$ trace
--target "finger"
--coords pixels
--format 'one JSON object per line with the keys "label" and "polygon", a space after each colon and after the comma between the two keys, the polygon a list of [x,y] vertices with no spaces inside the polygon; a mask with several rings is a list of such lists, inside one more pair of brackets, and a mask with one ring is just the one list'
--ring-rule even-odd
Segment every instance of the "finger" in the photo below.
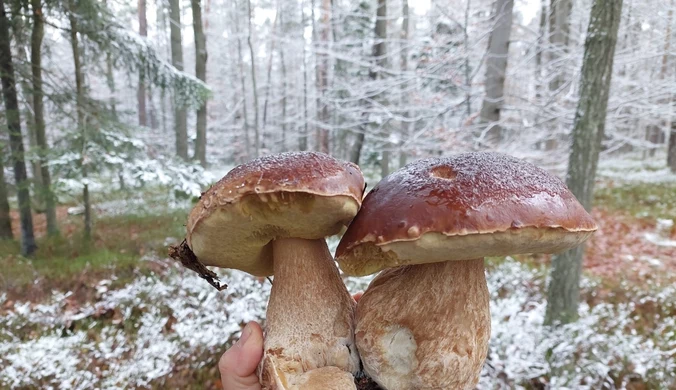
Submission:
{"label": "finger", "polygon": [[250,322],[243,330],[239,340],[229,349],[223,354],[219,362],[219,369],[224,390],[260,390],[261,388],[256,373],[256,369],[263,356],[263,335],[261,327],[255,322]]}

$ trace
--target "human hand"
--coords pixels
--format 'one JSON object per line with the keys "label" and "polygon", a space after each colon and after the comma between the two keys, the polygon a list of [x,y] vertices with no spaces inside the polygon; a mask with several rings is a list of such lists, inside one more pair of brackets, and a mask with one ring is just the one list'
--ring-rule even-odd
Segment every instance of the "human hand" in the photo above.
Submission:
{"label": "human hand", "polygon": [[247,324],[243,330],[239,340],[221,356],[219,363],[219,369],[221,376],[222,385],[224,390],[261,390],[258,377],[256,374],[257,367],[263,356],[263,333],[259,324],[252,321]]}
{"label": "human hand", "polygon": [[[219,371],[220,371],[223,390],[261,390],[256,371],[257,367],[263,356],[263,333],[259,324],[252,321],[247,324],[243,330],[239,340],[229,349],[223,354],[219,362]],[[353,296],[356,302],[360,299],[363,293],[358,293]]]}

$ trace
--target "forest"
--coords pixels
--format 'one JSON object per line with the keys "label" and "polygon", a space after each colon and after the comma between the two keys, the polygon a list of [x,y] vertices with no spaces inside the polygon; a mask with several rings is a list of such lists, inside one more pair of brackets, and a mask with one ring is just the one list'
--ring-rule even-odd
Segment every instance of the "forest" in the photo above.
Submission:
{"label": "forest", "polygon": [[[485,272],[490,300],[490,344],[477,389],[676,389],[676,40],[673,0],[0,0],[0,269],[0,388],[190,388],[221,389],[218,359],[239,337],[248,321],[264,322],[273,279],[212,268],[229,287],[221,292],[168,256],[167,248],[183,242],[188,215],[208,189],[233,168],[258,158],[288,152],[320,152],[360,166],[367,192],[391,174],[421,159],[471,152],[500,152],[531,163],[562,179],[599,227],[586,244],[563,253],[485,257]],[[365,291],[373,277],[341,276],[351,294]],[[341,237],[327,238],[333,255]]]}

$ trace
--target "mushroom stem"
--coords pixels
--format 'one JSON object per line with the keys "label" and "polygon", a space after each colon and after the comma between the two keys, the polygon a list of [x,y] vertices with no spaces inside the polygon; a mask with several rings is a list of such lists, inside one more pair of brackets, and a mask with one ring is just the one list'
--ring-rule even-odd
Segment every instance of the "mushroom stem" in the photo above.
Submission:
{"label": "mushroom stem", "polygon": [[366,372],[386,390],[398,390],[432,388],[455,389],[473,389],[477,383],[487,352],[490,335],[490,319],[489,296],[484,271],[484,259],[463,261],[452,261],[400,267],[383,271],[374,279],[358,303],[356,323],[356,343]]}
{"label": "mushroom stem", "polygon": [[273,241],[274,273],[275,277],[267,310],[266,335],[264,346],[267,364],[263,363],[262,377],[264,383],[273,380],[265,375],[276,374],[279,380],[287,389],[294,388],[301,379],[298,375],[311,370],[327,366],[337,367],[345,372],[356,373],[359,369],[359,360],[354,343],[354,311],[356,303],[347,291],[324,239],[310,240],[294,238],[285,238]]}

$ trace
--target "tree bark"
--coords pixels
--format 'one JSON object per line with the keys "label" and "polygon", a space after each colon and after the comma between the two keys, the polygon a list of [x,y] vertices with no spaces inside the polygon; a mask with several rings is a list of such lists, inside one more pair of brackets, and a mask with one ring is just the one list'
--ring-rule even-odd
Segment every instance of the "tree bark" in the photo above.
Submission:
{"label": "tree bark", "polygon": [[[568,46],[570,30],[570,17],[572,10],[572,0],[551,0],[550,7],[550,34],[549,39],[551,47],[549,62],[555,67],[561,67],[555,63],[568,53]],[[549,91],[557,91],[564,83],[568,79],[565,69],[554,70],[554,75],[551,79],[549,86]]]}
{"label": "tree bark", "polygon": [[254,122],[254,136],[255,138],[254,143],[255,157],[260,156],[261,142],[259,123],[259,106],[257,90],[256,75],[255,57],[252,39],[253,32],[252,19],[253,15],[252,14],[251,0],[247,0],[248,18],[248,28],[247,43],[249,48],[251,63],[252,92],[253,96]]}
{"label": "tree bark", "polygon": [[[372,51],[375,66],[370,70],[369,75],[370,79],[374,81],[380,77],[380,69],[386,65],[386,45],[385,41],[387,36],[387,22],[386,18],[387,14],[386,3],[387,0],[378,0],[378,6],[376,16],[376,22],[374,30],[375,34],[375,39]],[[361,130],[357,135],[350,156],[350,161],[358,165],[360,158],[367,130],[366,126],[362,126]]]}
{"label": "tree bark", "polygon": [[31,0],[33,12],[33,27],[31,39],[31,62],[32,74],[34,119],[35,125],[35,134],[38,151],[38,158],[41,176],[40,186],[39,190],[45,200],[45,204],[47,231],[48,235],[58,235],[58,228],[56,216],[56,199],[52,189],[51,178],[47,158],[47,153],[49,148],[47,143],[44,114],[42,68],[42,64],[41,47],[44,35],[44,24],[41,0]]}
{"label": "tree bark", "polygon": [[[612,77],[613,61],[621,16],[622,0],[594,0],[591,11],[580,81],[580,96],[572,133],[573,138],[566,183],[570,189],[588,211],[592,208],[594,186],[601,144],[603,139],[609,92]],[[548,303],[545,324],[565,323],[576,321],[578,314],[579,292],[579,282],[582,265],[583,245],[553,258],[552,278],[548,291]]]}
{"label": "tree bark", "polygon": [[92,235],[92,221],[90,195],[87,181],[88,177],[88,163],[87,151],[88,135],[87,126],[85,122],[84,103],[85,102],[84,77],[81,60],[81,52],[79,48],[78,27],[76,11],[76,7],[74,1],[70,0],[70,10],[69,14],[70,30],[70,40],[72,51],[74,64],[76,91],[76,99],[77,125],[82,137],[81,164],[83,183],[84,223],[84,240],[89,241]]}
{"label": "tree bark", "polygon": [[12,53],[10,43],[9,21],[5,12],[4,0],[0,0],[0,79],[2,83],[2,96],[5,103],[5,114],[7,121],[7,127],[9,131],[9,144],[12,151],[12,164],[14,168],[14,177],[17,189],[17,197],[19,201],[19,214],[21,222],[21,255],[30,256],[34,253],[36,248],[33,230],[33,220],[31,212],[31,204],[28,178],[26,174],[26,165],[24,157],[23,137],[21,133],[21,116],[19,112],[19,104],[16,91],[16,81],[14,74],[14,67],[12,63]]}
{"label": "tree bark", "polygon": [[318,54],[319,60],[319,64],[317,74],[317,85],[319,94],[317,112],[318,121],[319,123],[317,131],[317,150],[324,153],[329,153],[329,132],[328,128],[330,120],[328,104],[328,81],[330,61],[329,53],[331,32],[331,0],[322,0],[321,4],[320,29],[320,43],[322,47],[323,53]]}
{"label": "tree bark", "polygon": [[471,98],[472,96],[472,79],[470,65],[470,55],[469,57],[470,50],[469,35],[468,31],[469,27],[469,21],[471,5],[471,0],[467,0],[464,17],[463,34],[463,41],[465,52],[464,68],[465,78],[466,98],[465,102],[466,108],[466,119],[470,118],[472,114]]}
{"label": "tree bark", "polygon": [[[286,152],[287,114],[287,71],[284,53],[284,48],[282,45],[279,49],[280,62],[282,77],[281,106],[282,106],[281,129],[281,143],[280,148],[282,152]],[[283,6],[284,2],[280,0],[279,13],[280,30],[283,37],[286,37],[287,30],[284,21],[284,13],[285,11]]]}
{"label": "tree bark", "polygon": [[[411,114],[408,108],[409,103],[408,94],[408,82],[404,81],[401,85],[402,103],[404,107],[403,119],[401,126],[399,157],[399,168],[403,167],[407,161],[407,154],[403,146],[410,135],[410,130],[411,124],[409,121]],[[408,57],[409,53],[408,49],[409,41],[409,7],[408,0],[402,0],[402,25],[400,33],[401,50],[400,57],[400,65],[401,71],[404,75],[404,79],[408,77]],[[469,72],[468,58],[467,56],[466,68],[466,72]],[[467,102],[469,113],[469,93],[468,91]],[[465,26],[465,37],[467,38],[467,26]],[[468,9],[470,1],[468,0]]]}
{"label": "tree bark", "polygon": [[237,1],[235,1],[235,18],[234,22],[235,28],[235,32],[237,36],[238,63],[240,78],[242,102],[242,108],[243,126],[245,141],[246,160],[251,159],[251,152],[250,129],[248,118],[246,84],[246,77],[244,67],[242,41],[240,37],[239,20],[240,20],[239,13],[240,10]]}
{"label": "tree bark", "polygon": [[[658,80],[664,80],[665,78],[668,66],[668,59],[671,54],[670,49],[672,30],[673,12],[674,0],[671,1],[671,6],[667,14],[667,26],[666,30],[660,69],[658,76]],[[651,148],[646,152],[652,158],[656,152],[657,145],[663,141],[661,136],[664,128],[669,129],[671,128],[671,124],[661,120],[659,124],[651,123],[645,128],[645,139],[651,144]],[[668,99],[662,99],[664,98],[656,100],[655,105],[668,105]],[[670,160],[669,153],[670,149],[668,146],[667,160],[668,166]]]}
{"label": "tree bark", "polygon": [[[170,29],[171,49],[172,65],[180,71],[184,71],[183,61],[182,38],[181,11],[178,0],[169,0],[170,10]],[[188,159],[187,114],[186,109],[180,99],[174,96],[174,107],[175,131],[176,141],[175,146],[177,156],[187,161]]]}
{"label": "tree bark", "polygon": [[670,169],[674,173],[676,173],[676,121],[672,120],[668,145],[667,159],[667,163]]}
{"label": "tree bark", "polygon": [[271,77],[272,73],[272,66],[274,58],[277,27],[280,10],[278,6],[277,12],[275,18],[273,22],[272,30],[270,35],[268,54],[268,61],[266,75],[267,79],[266,84],[266,92],[264,100],[263,109],[262,128],[261,130],[263,139],[265,139],[266,129],[267,125],[268,113],[269,102],[272,91],[272,81]]}
{"label": "tree bark", "polygon": [[[196,54],[196,77],[206,83],[206,75],[207,53],[206,40],[205,33],[203,29],[202,18],[202,14],[200,0],[191,0],[192,11]],[[196,130],[196,138],[194,155],[194,159],[199,161],[202,166],[206,168],[206,146],[207,124],[207,102],[205,101],[197,111]]]}
{"label": "tree bark", "polygon": [[[4,165],[3,158],[0,158],[0,240],[13,238],[12,226],[10,212],[10,206],[8,200],[8,195],[4,173]],[[1,151],[0,155],[4,155],[4,150],[0,150]]]}
{"label": "tree bark", "polygon": [[308,69],[308,64],[306,44],[304,32],[306,23],[305,13],[303,7],[301,7],[301,26],[300,33],[303,44],[303,115],[304,121],[298,141],[298,146],[300,151],[306,151],[308,148],[307,143],[307,139],[309,128],[308,94],[308,79],[307,75]]}
{"label": "tree bark", "polygon": [[535,79],[535,89],[536,97],[540,97],[542,93],[542,65],[543,61],[542,60],[544,48],[544,43],[546,31],[547,9],[546,0],[541,0],[540,14],[538,36],[536,46],[536,56]]}
{"label": "tree bark", "polygon": [[487,141],[492,144],[500,142],[503,136],[503,129],[499,124],[502,106],[504,102],[504,91],[505,77],[508,64],[508,56],[514,4],[514,0],[497,0],[493,18],[493,27],[489,39],[486,66],[485,95],[480,113],[480,123],[488,125],[487,136]]}
{"label": "tree bark", "polygon": [[[147,126],[146,96],[145,85],[145,75],[141,72],[139,75],[139,80],[137,92],[138,118],[140,126]],[[139,34],[144,37],[147,37],[147,27],[146,4],[146,0],[138,0]]]}
{"label": "tree bark", "polygon": [[[26,106],[23,112],[23,116],[26,127],[26,131],[28,140],[28,153],[30,157],[28,160],[28,167],[32,175],[32,182],[36,191],[33,193],[32,202],[32,208],[37,213],[43,213],[45,210],[44,197],[41,191],[42,185],[42,177],[39,159],[35,158],[38,149],[34,111],[32,87],[30,77],[25,77],[19,72],[19,76],[16,81],[21,85],[21,92],[17,98],[24,98],[18,103],[22,103]],[[12,27],[11,33],[17,47],[18,61],[25,64],[30,64],[29,52],[25,49],[32,43],[26,41],[26,19],[22,16],[31,12],[28,4],[20,1],[15,1],[10,4],[12,18],[10,21]]]}
{"label": "tree bark", "polygon": [[4,0],[0,0],[0,74],[7,126],[9,131],[9,139],[11,151],[11,156],[17,189],[21,228],[21,255],[30,256],[35,252],[36,246],[34,236],[30,200],[29,183],[27,179],[21,123],[17,94],[16,83],[12,59],[10,40],[10,25],[6,14]]}

